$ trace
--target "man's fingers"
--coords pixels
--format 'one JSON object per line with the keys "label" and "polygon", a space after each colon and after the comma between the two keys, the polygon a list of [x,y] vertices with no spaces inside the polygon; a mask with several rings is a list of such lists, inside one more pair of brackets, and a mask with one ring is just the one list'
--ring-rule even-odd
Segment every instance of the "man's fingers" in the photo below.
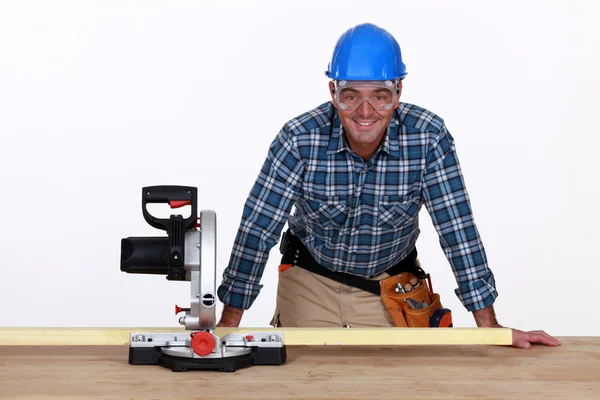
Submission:
{"label": "man's fingers", "polygon": [[530,333],[536,334],[539,339],[536,341],[549,345],[558,345],[562,343],[557,339],[548,334],[544,331],[540,330],[535,330],[537,331],[531,331]]}
{"label": "man's fingers", "polygon": [[522,338],[521,338],[519,339],[518,339],[513,342],[513,346],[519,348],[523,349],[527,349],[531,347],[531,345],[526,339]]}
{"label": "man's fingers", "polygon": [[559,344],[559,342],[544,332],[538,333],[529,332],[524,339],[532,343],[541,343],[547,345],[555,346]]}
{"label": "man's fingers", "polygon": [[557,346],[561,344],[560,341],[541,330],[532,331],[526,332],[518,330],[513,329],[513,346],[519,348],[523,349],[527,349],[531,348],[531,344],[538,343],[550,346]]}
{"label": "man's fingers", "polygon": [[542,333],[550,343],[552,345],[559,345],[562,343],[558,339],[553,337],[545,332]]}

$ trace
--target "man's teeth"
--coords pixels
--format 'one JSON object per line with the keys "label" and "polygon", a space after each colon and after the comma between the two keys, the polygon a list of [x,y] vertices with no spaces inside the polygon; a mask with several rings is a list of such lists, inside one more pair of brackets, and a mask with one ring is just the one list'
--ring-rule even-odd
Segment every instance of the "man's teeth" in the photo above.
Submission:
{"label": "man's teeth", "polygon": [[367,126],[372,124],[375,122],[373,121],[362,122],[360,121],[356,121],[359,125],[363,126]]}

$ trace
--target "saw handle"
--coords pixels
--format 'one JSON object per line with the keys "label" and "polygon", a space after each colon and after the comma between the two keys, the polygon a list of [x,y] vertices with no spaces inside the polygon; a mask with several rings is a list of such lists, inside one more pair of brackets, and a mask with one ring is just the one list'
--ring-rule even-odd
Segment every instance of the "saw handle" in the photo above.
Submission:
{"label": "saw handle", "polygon": [[[142,188],[142,210],[144,218],[150,225],[158,229],[166,230],[168,237],[168,254],[166,255],[168,268],[167,280],[185,280],[186,276],[184,267],[185,263],[184,244],[186,232],[191,230],[196,227],[197,219],[197,188],[186,186],[149,186]],[[171,215],[169,219],[162,219],[154,217],[147,211],[147,203],[167,203],[173,208],[177,208],[186,205],[191,205],[191,214],[186,220],[180,215]]]}
{"label": "saw handle", "polygon": [[163,203],[168,204],[173,208],[177,208],[183,205],[191,205],[191,215],[186,219],[182,219],[182,223],[184,231],[190,230],[195,226],[197,219],[197,187],[177,186],[170,185],[168,186],[150,186],[142,188],[142,208],[144,219],[153,227],[164,230],[168,232],[171,225],[173,216],[169,219],[162,219],[154,217],[147,211],[147,203]]}

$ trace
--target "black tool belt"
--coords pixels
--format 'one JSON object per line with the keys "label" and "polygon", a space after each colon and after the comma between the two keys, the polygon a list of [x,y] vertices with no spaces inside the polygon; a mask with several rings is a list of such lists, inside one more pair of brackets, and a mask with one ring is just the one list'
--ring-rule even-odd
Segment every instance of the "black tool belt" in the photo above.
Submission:
{"label": "black tool belt", "polygon": [[[344,273],[332,271],[318,264],[306,248],[299,239],[287,230],[283,235],[280,247],[282,258],[281,264],[290,264],[331,279],[341,283],[361,289],[374,294],[380,296],[380,284],[378,280],[371,280]],[[428,275],[420,267],[416,265],[417,253],[416,247],[400,262],[385,271],[390,276],[403,273],[408,272],[420,279],[425,279]]]}

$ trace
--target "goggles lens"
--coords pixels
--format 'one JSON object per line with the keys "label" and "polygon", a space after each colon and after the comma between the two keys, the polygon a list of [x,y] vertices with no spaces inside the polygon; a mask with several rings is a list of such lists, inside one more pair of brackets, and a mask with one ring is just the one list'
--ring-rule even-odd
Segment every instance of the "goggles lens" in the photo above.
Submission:
{"label": "goggles lens", "polygon": [[395,83],[391,81],[335,81],[335,98],[341,109],[351,111],[356,110],[366,101],[376,110],[381,111],[386,110],[390,110],[393,106],[397,98],[397,93],[394,89]]}

